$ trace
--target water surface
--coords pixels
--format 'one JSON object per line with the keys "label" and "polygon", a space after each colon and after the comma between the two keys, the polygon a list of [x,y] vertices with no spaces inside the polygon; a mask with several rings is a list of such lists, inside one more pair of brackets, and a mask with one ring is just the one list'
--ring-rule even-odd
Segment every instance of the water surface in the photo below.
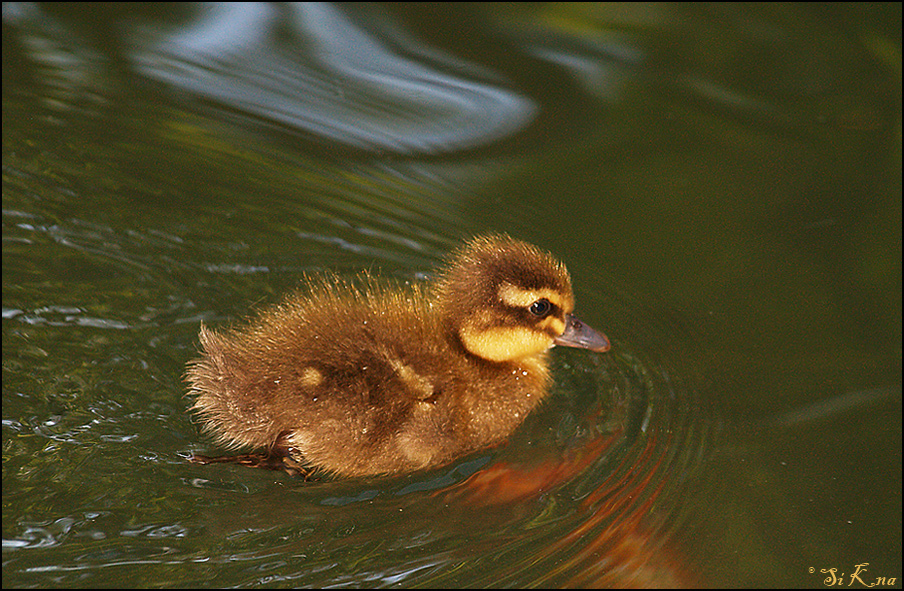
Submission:
{"label": "water surface", "polygon": [[[166,5],[6,5],[3,16],[3,586],[622,586],[627,585],[822,586],[834,576],[873,582],[901,581],[901,22],[899,5],[862,7],[601,5]],[[226,327],[292,290],[306,273],[369,269],[396,282],[429,281],[435,267],[460,240],[485,231],[506,232],[552,251],[570,266],[581,317],[614,340],[610,354],[554,350],[554,394],[507,443],[436,470],[398,477],[308,483],[265,471],[187,464],[188,454],[216,451],[187,413],[183,367],[196,354],[199,323]]]}

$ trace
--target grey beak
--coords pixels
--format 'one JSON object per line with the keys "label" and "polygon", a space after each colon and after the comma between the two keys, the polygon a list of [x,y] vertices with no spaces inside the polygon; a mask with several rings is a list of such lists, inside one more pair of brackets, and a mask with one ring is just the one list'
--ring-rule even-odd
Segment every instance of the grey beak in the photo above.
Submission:
{"label": "grey beak", "polygon": [[570,314],[566,316],[566,328],[563,334],[554,340],[555,345],[589,349],[598,352],[605,352],[609,350],[611,345],[607,337],[603,334],[595,330],[583,322],[575,316]]}

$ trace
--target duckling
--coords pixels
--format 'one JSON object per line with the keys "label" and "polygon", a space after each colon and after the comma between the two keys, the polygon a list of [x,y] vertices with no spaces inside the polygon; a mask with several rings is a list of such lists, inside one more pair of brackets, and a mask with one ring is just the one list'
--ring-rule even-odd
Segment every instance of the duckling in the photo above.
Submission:
{"label": "duckling", "polygon": [[548,351],[554,344],[608,352],[609,340],[573,316],[574,302],[570,277],[564,265],[539,248],[502,234],[474,237],[451,255],[434,285],[416,284],[405,289],[384,286],[365,273],[356,284],[331,276],[307,280],[307,288],[262,313],[248,326],[223,332],[200,327],[201,357],[189,363],[186,377],[203,427],[227,448],[265,448],[265,453],[222,457],[193,456],[196,463],[234,462],[307,476],[317,471],[345,477],[399,473],[440,466],[468,453],[503,442],[547,395],[550,382]]}

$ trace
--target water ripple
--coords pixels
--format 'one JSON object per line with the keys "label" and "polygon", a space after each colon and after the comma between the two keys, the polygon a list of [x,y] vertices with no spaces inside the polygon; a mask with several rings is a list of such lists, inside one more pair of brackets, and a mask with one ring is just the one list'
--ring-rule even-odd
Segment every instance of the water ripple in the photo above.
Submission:
{"label": "water ripple", "polygon": [[337,7],[319,3],[298,3],[281,7],[247,3],[222,3],[206,7],[194,21],[168,37],[151,41],[134,53],[138,69],[146,75],[236,111],[358,149],[407,153],[444,153],[489,144],[523,129],[534,118],[537,108],[531,100],[503,86],[491,73],[411,40],[384,16],[364,25]]}

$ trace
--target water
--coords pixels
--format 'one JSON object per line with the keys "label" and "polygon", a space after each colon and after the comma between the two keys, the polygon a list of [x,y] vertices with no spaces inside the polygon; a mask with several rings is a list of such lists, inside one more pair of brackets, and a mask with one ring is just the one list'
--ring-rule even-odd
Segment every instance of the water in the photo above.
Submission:
{"label": "water", "polygon": [[[901,585],[900,8],[616,5],[335,7],[328,5],[81,6],[8,4],[4,4],[3,159],[3,586],[601,586],[634,585],[818,586],[834,576]],[[396,281],[423,281],[461,239],[485,231],[504,231],[550,250],[570,266],[581,318],[613,339],[612,352],[554,351],[554,394],[503,447],[484,451],[437,470],[396,477],[307,483],[264,471],[187,464],[188,454],[216,451],[187,413],[183,367],[196,354],[198,325],[227,326],[293,289],[304,274],[328,269],[350,275],[365,267]]]}

